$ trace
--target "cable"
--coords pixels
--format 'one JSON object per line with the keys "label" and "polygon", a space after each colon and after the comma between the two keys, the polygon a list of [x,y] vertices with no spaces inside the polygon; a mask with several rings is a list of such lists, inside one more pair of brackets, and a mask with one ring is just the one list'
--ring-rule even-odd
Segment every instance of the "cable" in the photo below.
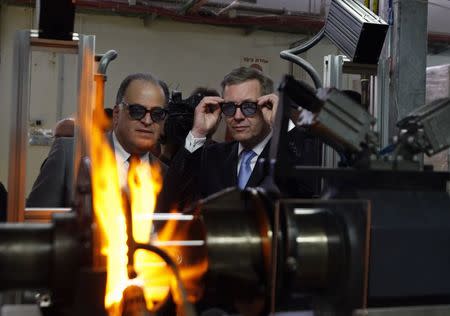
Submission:
{"label": "cable", "polygon": [[[131,209],[128,204],[125,208],[124,214],[126,222],[127,232],[127,241],[128,251],[127,255],[128,259],[128,265],[132,268],[128,271],[130,279],[136,277],[136,273],[134,270],[134,255],[136,250],[139,249],[146,250],[154,253],[161,257],[166,263],[172,271],[175,277],[181,299],[181,305],[183,309],[184,313],[182,316],[198,316],[192,304],[188,301],[186,289],[185,289],[180,276],[177,265],[169,255],[163,250],[156,246],[150,244],[136,243],[133,237],[133,233],[132,216]],[[165,302],[160,302],[156,309],[158,310]]]}
{"label": "cable", "polygon": [[292,62],[296,64],[305,70],[309,74],[313,81],[316,88],[322,88],[323,86],[322,82],[319,75],[312,65],[304,59],[298,56],[297,55],[302,53],[316,45],[324,36],[325,30],[324,26],[317,34],[308,41],[298,46],[291,49],[280,52],[280,56],[281,58]]}
{"label": "cable", "polygon": [[153,252],[161,257],[167,264],[171,269],[176,279],[177,284],[181,299],[181,305],[184,309],[184,316],[197,316],[197,315],[192,305],[187,299],[187,293],[182,282],[176,263],[173,260],[165,251],[153,245],[149,244],[135,243],[135,249],[141,249]]}

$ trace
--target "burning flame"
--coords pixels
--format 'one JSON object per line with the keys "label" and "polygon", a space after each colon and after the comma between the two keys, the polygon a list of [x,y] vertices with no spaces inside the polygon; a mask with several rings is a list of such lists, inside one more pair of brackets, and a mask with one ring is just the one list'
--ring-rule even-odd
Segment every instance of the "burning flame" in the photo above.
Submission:
{"label": "burning flame", "polygon": [[124,202],[122,198],[118,177],[112,175],[117,175],[117,169],[114,154],[107,144],[103,130],[95,124],[92,126],[91,145],[93,206],[95,213],[97,223],[99,227],[101,253],[107,256],[107,262],[106,266],[108,273],[106,288],[105,303],[105,307],[109,309],[121,301],[123,289],[124,290],[128,279],[127,268],[127,247],[126,222],[124,214]]}
{"label": "burning flame", "polygon": [[[128,267],[127,226],[125,212],[127,207],[131,207],[132,219],[132,232],[134,240],[139,243],[147,244],[151,242],[166,251],[178,265],[180,274],[187,291],[189,301],[198,300],[202,293],[202,289],[200,281],[207,269],[208,263],[204,254],[199,257],[201,259],[190,260],[189,247],[184,246],[182,241],[187,238],[190,230],[191,220],[181,223],[176,220],[169,220],[157,234],[152,232],[153,223],[152,217],[156,202],[156,198],[161,188],[162,180],[159,168],[135,161],[131,162],[128,176],[129,204],[120,187],[114,154],[105,136],[104,127],[107,121],[103,111],[95,111],[92,129],[90,136],[90,147],[92,167],[92,178],[93,206],[96,219],[100,253],[94,253],[94,257],[101,255],[106,257],[107,278],[105,300],[105,306],[110,316],[121,315],[121,301],[124,290],[131,285],[138,285],[143,288],[147,309],[153,310],[168,297],[171,290],[176,303],[180,302],[176,284],[172,273],[161,257],[149,251],[137,250],[134,255],[134,267]],[[133,268],[137,275],[135,279],[129,279],[128,268]],[[102,260],[93,261],[100,265]]]}

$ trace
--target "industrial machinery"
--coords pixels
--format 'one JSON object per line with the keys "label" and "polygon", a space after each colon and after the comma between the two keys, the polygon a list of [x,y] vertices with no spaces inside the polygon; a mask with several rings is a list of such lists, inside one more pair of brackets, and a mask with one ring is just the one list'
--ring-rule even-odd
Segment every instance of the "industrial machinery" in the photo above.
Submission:
{"label": "industrial machinery", "polygon": [[[374,121],[366,110],[336,89],[315,90],[287,76],[280,86],[281,103],[278,110],[271,150],[271,158],[265,162],[268,176],[261,187],[243,192],[227,191],[203,201],[201,208],[207,231],[207,241],[211,274],[218,278],[253,282],[253,289],[265,288],[271,311],[311,309],[318,315],[428,315],[433,312],[439,315],[448,313],[450,300],[450,273],[448,266],[450,259],[447,249],[450,238],[450,199],[447,189],[450,174],[434,172],[428,168],[422,168],[415,156],[438,146],[442,151],[450,146],[447,128],[436,129],[443,125],[429,122],[447,117],[450,110],[450,100],[444,99],[420,108],[398,124],[401,129],[390,154],[377,152],[377,138],[370,128]],[[291,106],[301,100],[302,106],[317,114],[307,128],[338,151],[346,162],[346,167],[336,169],[289,165],[283,149]],[[324,189],[320,200],[306,200],[278,198],[277,186],[273,180],[276,174],[279,178],[316,176],[323,180]],[[240,293],[236,287],[230,293]]]}
{"label": "industrial machinery", "polygon": [[[312,310],[315,315],[427,315],[432,312],[447,316],[450,312],[450,198],[447,190],[450,173],[437,173],[422,167],[415,157],[421,153],[433,154],[449,147],[450,100],[444,99],[420,108],[399,123],[400,132],[390,152],[379,153],[377,135],[372,131],[373,117],[363,108],[337,89],[314,89],[287,76],[279,87],[280,97],[269,159],[262,163],[268,175],[260,187],[241,190],[230,188],[204,199],[190,211],[194,229],[190,230],[185,238],[202,239],[202,249],[186,246],[175,260],[155,243],[143,244],[133,240],[130,216],[127,212],[128,264],[132,266],[135,250],[144,249],[159,254],[173,270],[183,299],[178,314],[193,315],[200,312],[205,315],[241,312],[251,305],[253,314],[267,314],[282,311]],[[54,215],[51,223],[14,223],[0,224],[0,289],[5,290],[35,290],[40,294],[37,300],[43,313],[50,315],[105,315],[104,300],[106,269],[93,263],[100,252],[95,239],[96,228],[93,211],[90,160],[80,159],[73,207],[71,211]],[[307,126],[298,126],[316,135],[339,152],[343,161],[342,168],[332,169],[286,164],[286,133],[291,109],[298,101],[315,115]],[[197,256],[207,257],[208,268],[202,279],[204,291],[196,310],[186,302],[186,290],[177,272],[180,264],[195,261]],[[281,198],[274,177],[281,178],[317,177],[323,181],[323,192],[320,199]],[[161,315],[176,314],[169,299],[154,312]],[[79,104],[87,114],[91,104],[87,101]],[[333,1],[333,6],[344,5],[346,1]],[[94,74],[85,74],[92,85]],[[22,34],[23,39],[28,39],[29,34]]]}
{"label": "industrial machinery", "polygon": [[[291,78],[286,78],[280,88],[281,99],[270,159],[267,163],[268,177],[262,186],[241,191],[231,188],[203,200],[195,209],[193,219],[203,233],[209,268],[203,279],[205,290],[199,305],[199,312],[215,307],[228,312],[239,310],[240,302],[262,301],[261,313],[305,309],[312,309],[316,314],[341,315],[383,313],[375,308],[389,307],[386,313],[395,311],[397,315],[411,315],[409,306],[416,306],[415,310],[449,312],[443,304],[450,304],[450,279],[448,245],[450,238],[450,199],[446,187],[450,174],[401,167],[402,163],[414,163],[403,158],[395,160],[373,155],[370,116],[355,111],[355,105],[335,90],[328,93],[313,93]],[[93,270],[92,212],[90,198],[89,163],[83,162],[78,180],[76,205],[73,212],[54,216],[52,224],[5,224],[0,226],[1,241],[2,289],[33,288],[48,294],[51,299],[52,312],[62,315],[91,315],[104,313],[102,302],[105,272]],[[351,159],[352,167],[336,169],[311,168],[283,164],[284,154],[281,149],[291,101],[300,95],[314,100],[312,108],[323,126],[315,131]],[[283,177],[320,176],[325,182],[323,197],[317,200],[279,199],[273,177],[275,173]],[[426,125],[432,113],[442,118],[448,110],[448,100],[426,107],[410,116],[410,125]],[[426,131],[420,133],[426,141],[421,150],[426,151],[434,140],[443,138]],[[184,263],[196,255],[194,248],[184,253]],[[404,152],[412,142],[406,140],[397,142]],[[441,141],[439,147],[445,150],[450,144]],[[418,153],[418,146],[413,146],[412,153]],[[189,306],[189,315],[196,314]],[[337,116],[340,124],[334,127]],[[361,163],[379,161],[384,163]]]}
{"label": "industrial machinery", "polygon": [[385,37],[389,26],[378,16],[361,3],[357,1],[347,0],[332,0],[330,6],[325,27],[325,35],[349,57],[354,63],[376,64],[383,46]]}
{"label": "industrial machinery", "polygon": [[314,37],[298,46],[280,53],[280,57],[296,64],[306,71],[311,77],[316,88],[322,88],[322,82],[317,72],[311,64],[298,55],[308,50],[320,42],[325,35],[329,39],[350,58],[352,62],[360,64],[377,64],[384,42],[388,28],[388,24],[359,2],[354,0],[331,0],[330,7],[324,26]]}
{"label": "industrial machinery", "polygon": [[[330,206],[323,207],[342,220],[343,216],[332,209],[346,201],[368,202],[365,214],[361,207],[359,216],[366,215],[367,227],[359,226],[366,234],[366,240],[360,236],[356,240],[367,243],[362,253],[366,254],[366,270],[360,269],[362,279],[367,276],[364,291],[358,293],[364,297],[362,306],[355,298],[347,307],[334,305],[332,313],[346,315],[351,313],[345,308],[395,307],[417,305],[448,304],[450,300],[448,282],[450,275],[447,267],[450,257],[445,249],[450,236],[449,215],[449,195],[446,189],[450,174],[433,172],[428,168],[422,168],[415,154],[426,152],[433,153],[433,148],[439,147],[442,151],[450,146],[447,128],[438,128],[440,119],[448,116],[450,100],[446,99],[434,102],[415,111],[398,124],[400,131],[391,153],[380,154],[377,150],[376,136],[370,129],[373,119],[364,109],[336,89],[320,89],[316,91],[287,76],[280,87],[281,103],[277,117],[277,123],[271,149],[271,157],[267,168],[282,177],[302,177],[310,175],[318,176],[325,182],[321,202],[327,201]],[[286,158],[281,149],[284,144],[283,131],[287,130],[290,106],[300,100],[303,106],[315,113],[315,119],[307,128],[338,151],[349,167],[336,169],[293,166],[284,163]],[[347,253],[342,252],[340,258],[347,256],[346,271],[350,271],[353,279],[357,274],[351,264],[351,255],[355,254],[351,240],[358,232],[355,225],[345,225]],[[284,200],[279,200],[280,214],[275,213],[274,223],[281,222],[287,207],[310,210],[310,201]],[[328,311],[334,298],[324,304],[316,306],[318,311]],[[316,293],[311,296],[323,301],[326,295]],[[267,180],[266,192],[276,192]],[[338,295],[342,300],[347,292],[341,290]],[[346,207],[346,216],[351,216],[350,207]],[[399,315],[403,312],[397,309],[395,313]],[[297,263],[301,270],[302,261]],[[334,282],[335,287],[340,282]]]}

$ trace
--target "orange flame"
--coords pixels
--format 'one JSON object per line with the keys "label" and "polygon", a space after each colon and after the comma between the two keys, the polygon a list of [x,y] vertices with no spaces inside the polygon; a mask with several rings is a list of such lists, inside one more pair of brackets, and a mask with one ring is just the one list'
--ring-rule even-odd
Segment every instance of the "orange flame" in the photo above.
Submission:
{"label": "orange flame", "polygon": [[[90,142],[90,147],[92,167],[93,205],[98,229],[99,239],[101,254],[106,257],[107,277],[105,299],[105,306],[110,316],[119,316],[121,311],[122,292],[131,284],[138,284],[143,288],[148,310],[154,310],[158,304],[167,298],[171,289],[175,302],[180,302],[173,275],[163,260],[157,255],[148,251],[137,250],[134,255],[134,269],[137,274],[137,278],[130,280],[128,276],[128,270],[126,222],[125,212],[126,206],[120,186],[114,153],[105,136],[104,129],[106,119],[103,112],[95,110]],[[193,247],[187,247],[182,244],[174,245],[169,242],[186,240],[192,229],[190,220],[180,223],[175,220],[168,221],[158,233],[152,236],[152,217],[156,202],[156,197],[161,189],[162,181],[160,168],[143,163],[132,161],[129,170],[128,183],[131,213],[132,213],[132,232],[134,240],[139,243],[159,242],[164,244],[159,247],[166,251],[178,265],[180,274],[188,293],[188,300],[195,301],[202,295],[202,289],[200,281],[207,269],[208,264],[203,248],[195,259],[190,253]]]}
{"label": "orange flame", "polygon": [[[115,159],[114,155],[107,142],[103,132],[99,127],[94,125],[92,129],[91,146],[92,172],[92,181],[93,203],[95,214],[100,231],[100,239],[102,254],[107,256],[107,262],[106,266],[108,273],[106,286],[105,307],[109,310],[120,302],[128,279],[127,270],[127,247],[126,222],[124,214],[123,201],[119,184]],[[118,315],[118,310],[111,315]]]}
{"label": "orange flame", "polygon": [[156,205],[156,198],[161,189],[162,180],[159,166],[155,164],[151,165],[144,163],[140,163],[133,159],[130,166],[130,170],[128,174],[128,183],[130,191],[130,199],[132,214],[132,224],[134,240],[139,243],[148,243],[149,241],[152,225],[152,215]]}

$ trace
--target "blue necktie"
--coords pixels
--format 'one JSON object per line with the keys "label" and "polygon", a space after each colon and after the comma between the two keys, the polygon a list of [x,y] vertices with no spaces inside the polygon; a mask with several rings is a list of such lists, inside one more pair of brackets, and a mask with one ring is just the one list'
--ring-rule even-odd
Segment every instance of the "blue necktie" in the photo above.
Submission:
{"label": "blue necktie", "polygon": [[255,152],[251,150],[244,150],[241,155],[242,155],[239,172],[238,177],[238,186],[240,189],[244,189],[248,181],[252,171],[250,161],[251,163],[252,158],[256,156]]}

